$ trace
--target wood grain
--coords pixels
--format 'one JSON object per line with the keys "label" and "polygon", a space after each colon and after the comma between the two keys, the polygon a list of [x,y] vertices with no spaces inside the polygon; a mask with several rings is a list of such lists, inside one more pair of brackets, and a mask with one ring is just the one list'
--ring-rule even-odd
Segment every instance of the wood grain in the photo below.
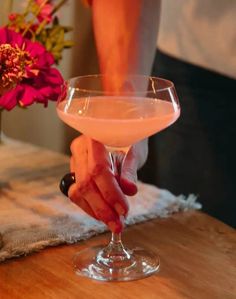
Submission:
{"label": "wood grain", "polygon": [[125,243],[141,245],[159,254],[161,259],[161,269],[158,274],[142,280],[122,283],[103,283],[77,276],[73,273],[71,257],[78,251],[86,247],[104,243],[110,235],[106,234],[72,246],[62,246],[46,249],[30,256],[6,262],[0,265],[0,298],[6,299],[27,298],[37,299],[42,298],[81,298],[101,299],[114,298],[149,298],[176,299],[180,298],[223,299],[236,299],[236,237],[233,229],[214,219],[200,212],[189,212],[176,215],[171,218],[151,221],[126,229],[124,236]]}
{"label": "wood grain", "polygon": [[[10,260],[0,265],[0,299],[16,299],[20,298],[29,299],[38,299],[42,298],[53,299],[69,299],[77,298],[82,299],[89,298],[93,299],[124,298],[131,299],[135,298],[146,299],[160,298],[165,299],[193,298],[200,299],[236,299],[236,239],[235,230],[215,219],[200,212],[178,213],[170,218],[150,221],[126,229],[124,235],[124,244],[137,244],[145,247],[159,254],[161,259],[161,269],[158,274],[142,280],[122,283],[107,283],[94,281],[75,275],[72,268],[72,259],[74,254],[85,247],[104,243],[109,239],[109,234],[104,234],[75,245],[52,247],[26,257]],[[31,159],[35,159],[35,165],[41,166],[48,162],[49,167],[56,158],[58,164],[64,165],[68,158],[60,155],[45,151],[44,160],[35,157],[35,148],[29,147],[28,155]],[[18,151],[16,155],[27,154],[19,146],[12,149],[12,159],[10,164],[14,166],[14,152]],[[57,179],[63,168],[51,169],[48,174],[52,178],[54,173]],[[1,154],[1,163],[10,163],[5,160]],[[27,168],[33,162],[29,160]]]}

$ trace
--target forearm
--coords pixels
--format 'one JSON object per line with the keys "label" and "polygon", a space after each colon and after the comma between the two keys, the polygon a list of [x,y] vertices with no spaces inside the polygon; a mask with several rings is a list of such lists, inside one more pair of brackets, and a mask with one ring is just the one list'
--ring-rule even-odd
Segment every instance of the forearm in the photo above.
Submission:
{"label": "forearm", "polygon": [[129,74],[137,74],[150,75],[153,61],[155,53],[160,11],[160,0],[111,0],[96,0],[92,2],[93,24],[99,62],[101,73],[108,74],[114,74],[119,75],[120,80],[116,84],[115,88],[119,88],[125,78]]}

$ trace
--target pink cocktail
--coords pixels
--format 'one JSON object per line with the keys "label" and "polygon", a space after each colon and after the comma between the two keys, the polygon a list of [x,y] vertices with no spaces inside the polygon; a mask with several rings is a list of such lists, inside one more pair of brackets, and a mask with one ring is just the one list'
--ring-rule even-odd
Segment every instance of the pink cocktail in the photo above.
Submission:
{"label": "pink cocktail", "polygon": [[173,123],[179,117],[180,111],[178,106],[166,101],[159,99],[140,97],[133,97],[98,96],[94,97],[74,99],[68,108],[66,109],[67,101],[60,102],[58,106],[58,115],[65,123],[84,134],[110,147],[120,147],[125,148],[147,137],[164,129]]}
{"label": "pink cocktail", "polygon": [[[108,82],[109,79],[114,80],[113,76],[94,75],[74,78],[68,81],[65,94],[60,100],[57,105],[57,111],[59,116],[66,124],[87,136],[102,143],[112,155],[117,151],[123,151],[125,155],[131,146],[135,143],[152,135],[166,128],[176,121],[180,114],[180,107],[173,83],[165,79],[143,76],[128,76],[124,86],[132,86],[131,91],[121,87],[117,92],[113,90],[109,91],[102,88],[104,81]],[[125,249],[121,241],[121,235],[113,233],[111,240],[106,248],[90,248],[82,251],[77,254],[74,263],[77,274],[99,280],[112,281],[124,281],[138,279],[148,276],[158,271],[160,263],[159,258],[152,253],[143,249],[138,248],[132,249]]]}

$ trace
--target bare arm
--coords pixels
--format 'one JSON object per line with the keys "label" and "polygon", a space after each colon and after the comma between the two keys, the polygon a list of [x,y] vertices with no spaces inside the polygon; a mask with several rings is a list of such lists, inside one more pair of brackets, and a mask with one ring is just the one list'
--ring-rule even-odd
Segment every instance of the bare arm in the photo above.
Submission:
{"label": "bare arm", "polygon": [[[116,74],[115,78],[103,83],[107,89],[116,91],[122,89],[125,79],[128,74],[135,74],[150,75],[155,53],[156,47],[158,29],[159,25],[161,0],[93,0],[92,4],[93,22],[94,31],[101,73],[106,74]],[[147,139],[132,147],[121,173],[121,180],[122,189],[127,190],[126,186],[122,182],[126,182],[128,177],[135,182],[136,174],[137,169],[141,168],[147,159],[148,150]],[[131,188],[131,190],[135,190],[135,187]]]}
{"label": "bare arm", "polygon": [[124,81],[127,74],[137,74],[150,75],[151,70],[155,53],[160,11],[160,0],[103,0],[94,0],[92,3],[93,25],[101,73],[108,74],[114,74],[119,75],[118,82],[109,82],[109,88],[120,89]]}
{"label": "bare arm", "polygon": [[[160,0],[92,0],[93,23],[98,55],[101,73],[108,74],[116,74],[116,80],[110,80],[105,83],[105,87],[116,90],[120,90],[128,74],[143,74],[150,75],[152,65],[155,51],[158,26],[159,22]],[[136,181],[137,171],[144,163],[146,159],[148,150],[147,145],[147,140],[138,143],[133,146],[127,155],[123,164],[118,165],[120,168],[120,177],[115,179],[111,171],[106,150],[104,146],[84,136],[81,136],[72,143],[71,171],[76,173],[76,183],[70,187],[69,194],[71,200],[93,217],[106,223],[113,232],[119,232],[122,228],[122,222],[119,215],[126,215],[128,211],[128,206],[124,193],[128,195],[134,195],[137,191]]]}

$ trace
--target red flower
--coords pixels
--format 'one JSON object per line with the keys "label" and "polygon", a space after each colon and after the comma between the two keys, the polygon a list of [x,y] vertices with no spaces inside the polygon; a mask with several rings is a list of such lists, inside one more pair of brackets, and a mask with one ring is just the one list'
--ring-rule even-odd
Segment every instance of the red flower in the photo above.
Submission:
{"label": "red flower", "polygon": [[22,106],[28,106],[35,102],[43,103],[46,107],[49,99],[50,100],[56,101],[61,91],[61,86],[63,82],[63,79],[58,70],[51,67],[54,62],[53,56],[38,42],[33,42],[25,38],[20,34],[6,28],[0,28],[0,107],[10,110],[18,104]]}

